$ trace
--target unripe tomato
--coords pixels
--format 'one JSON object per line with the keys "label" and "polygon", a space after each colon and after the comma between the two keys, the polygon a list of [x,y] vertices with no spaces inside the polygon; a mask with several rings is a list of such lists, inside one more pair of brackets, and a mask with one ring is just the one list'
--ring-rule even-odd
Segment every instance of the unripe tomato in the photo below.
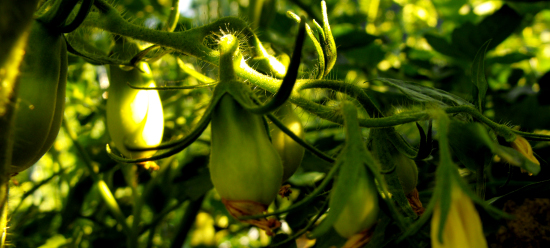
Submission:
{"label": "unripe tomato", "polygon": [[395,172],[397,175],[402,186],[404,193],[407,194],[411,192],[415,189],[418,182],[418,170],[415,162],[397,150],[387,136],[386,132],[393,132],[393,130],[373,129],[370,133],[368,144],[369,149],[372,153],[375,159],[385,168],[395,168]]}
{"label": "unripe tomato", "polygon": [[237,103],[232,96],[226,93],[221,99],[212,112],[211,129],[212,134],[210,164],[211,179],[220,196],[226,200],[235,201],[246,201],[255,202],[267,206],[274,200],[282,183],[283,167],[279,155],[269,140],[265,126],[261,116],[250,113]]}
{"label": "unripe tomato", "polygon": [[396,168],[396,172],[402,187],[405,194],[409,194],[411,192],[416,188],[418,181],[418,170],[415,162],[411,159],[400,153],[398,153],[394,158]]}
{"label": "unripe tomato", "polygon": [[[283,182],[292,176],[300,165],[304,155],[305,148],[300,145],[287,135],[274,124],[270,122],[271,136],[273,145],[281,157],[282,163],[284,169],[283,178]],[[297,136],[303,139],[305,134],[301,120],[298,115],[294,112],[290,103],[285,103],[274,115],[279,118],[284,125]]]}
{"label": "unripe tomato", "polygon": [[374,225],[378,218],[379,209],[378,202],[378,193],[372,175],[364,169],[361,171],[367,175],[360,176],[359,180],[356,186],[351,189],[349,193],[350,194],[349,199],[333,226],[336,232],[343,237],[348,238],[365,230]]}
{"label": "unripe tomato", "polygon": [[[248,111],[235,100],[234,96],[240,97],[241,100],[246,101],[248,88],[241,82],[237,81],[234,69],[242,59],[242,55],[239,51],[237,38],[231,34],[221,37],[219,43],[220,57],[219,78],[220,82],[214,92],[214,96],[217,102],[211,113],[211,151],[209,168],[212,182],[221,197],[223,203],[230,214],[236,218],[258,214],[262,214],[276,197],[282,183],[283,169],[281,159],[269,139],[266,124],[262,116],[254,114]],[[273,229],[280,227],[280,222],[273,218],[259,218],[240,221],[255,225],[266,231],[267,235],[274,235]]]}
{"label": "unripe tomato", "polygon": [[[153,155],[156,151],[129,151],[126,146],[141,147],[155,146],[161,143],[163,134],[164,124],[163,107],[157,90],[139,90],[129,87],[127,83],[138,86],[154,87],[155,83],[151,78],[146,75],[151,73],[147,64],[142,62],[139,67],[147,74],[143,75],[136,67],[129,70],[123,70],[117,66],[110,66],[109,76],[110,82],[108,93],[106,117],[107,119],[107,128],[114,145],[121,153],[127,157],[136,159],[149,157]],[[134,56],[139,50],[136,44],[131,42],[124,42],[122,38],[118,40],[113,49],[113,53],[124,57]]]}
{"label": "unripe tomato", "polygon": [[10,174],[21,172],[36,163],[51,147],[58,133],[63,117],[67,71],[67,48],[62,34],[50,29],[40,21],[34,21],[31,27],[27,46],[18,77],[19,86],[18,99],[18,106],[15,116],[14,131],[14,144],[12,156],[12,165],[9,170]]}

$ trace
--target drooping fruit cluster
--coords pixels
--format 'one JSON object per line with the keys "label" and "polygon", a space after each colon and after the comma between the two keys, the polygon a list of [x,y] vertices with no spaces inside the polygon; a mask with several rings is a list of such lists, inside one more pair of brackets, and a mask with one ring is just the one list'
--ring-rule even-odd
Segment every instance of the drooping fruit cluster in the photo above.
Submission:
{"label": "drooping fruit cluster", "polygon": [[[261,116],[250,113],[241,107],[229,94],[225,94],[213,111],[211,125],[212,135],[210,165],[211,178],[214,185],[229,212],[236,217],[263,213],[275,198],[282,182],[283,168],[280,157],[268,138],[266,129]],[[257,225],[270,233],[272,229],[277,228],[280,224],[273,219],[269,220],[250,220],[251,223]]]}
{"label": "drooping fruit cluster", "polygon": [[[243,216],[260,214],[266,211],[268,206],[276,197],[282,183],[283,173],[283,166],[279,155],[269,139],[265,123],[262,116],[251,113],[238,103],[230,93],[224,92],[214,108],[211,117],[211,144],[210,167],[211,180],[230,214],[237,218]],[[221,58],[220,67],[220,83],[217,90],[223,87],[237,87],[243,83],[235,80],[233,68],[233,57],[238,53],[237,40],[233,35],[227,35],[221,38],[220,45]],[[263,218],[244,221],[265,229],[269,236],[273,234],[272,230],[279,227],[280,223],[275,219],[267,219]]]}

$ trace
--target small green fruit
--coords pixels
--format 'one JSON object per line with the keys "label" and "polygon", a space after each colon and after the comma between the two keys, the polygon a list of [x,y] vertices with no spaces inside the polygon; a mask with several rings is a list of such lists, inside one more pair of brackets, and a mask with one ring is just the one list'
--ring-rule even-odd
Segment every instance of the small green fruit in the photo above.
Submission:
{"label": "small green fruit", "polygon": [[216,189],[223,199],[237,201],[250,201],[260,203],[267,206],[274,200],[282,183],[283,167],[279,155],[269,140],[265,126],[261,116],[250,113],[240,106],[230,94],[225,94],[213,111],[211,123],[212,137],[211,147],[210,166],[211,179]]}
{"label": "small green fruit", "polygon": [[411,192],[416,188],[418,181],[418,170],[415,162],[411,159],[400,153],[394,157],[394,161],[396,168],[396,172],[402,187],[405,194],[409,194]]}
{"label": "small green fruit", "polygon": [[[300,145],[287,135],[274,124],[270,123],[272,141],[273,145],[281,157],[284,170],[283,177],[283,182],[292,176],[300,165],[304,155],[305,148]],[[292,109],[292,104],[286,102],[274,115],[279,118],[284,125],[297,136],[303,139],[305,134],[301,120]]]}
{"label": "small green fruit", "polygon": [[372,175],[364,169],[362,173],[367,174],[360,177],[357,185],[348,193],[350,194],[349,199],[345,207],[340,214],[333,226],[337,233],[343,237],[348,238],[365,230],[373,226],[378,219],[379,208],[378,203],[378,193]]}
{"label": "small green fruit", "polygon": [[[261,116],[250,113],[237,103],[230,94],[225,93],[221,98],[212,113],[211,126],[211,143],[210,172],[212,183],[222,198],[223,202],[230,214],[236,218],[253,215],[262,214],[276,197],[282,184],[283,168],[279,155],[269,140],[265,124]],[[280,222],[273,218],[256,219],[244,220],[243,221],[257,226],[265,230],[268,235],[274,235],[273,229],[280,227]]]}

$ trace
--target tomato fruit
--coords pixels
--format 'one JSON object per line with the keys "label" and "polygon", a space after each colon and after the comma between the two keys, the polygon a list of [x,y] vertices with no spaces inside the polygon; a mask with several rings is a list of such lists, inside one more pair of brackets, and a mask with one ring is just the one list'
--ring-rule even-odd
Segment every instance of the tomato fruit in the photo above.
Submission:
{"label": "tomato fruit", "polygon": [[[118,66],[110,66],[109,71],[110,86],[108,90],[107,109],[106,113],[107,123],[107,128],[115,147],[126,157],[136,159],[150,157],[157,151],[132,151],[128,150],[127,146],[138,147],[147,147],[159,145],[162,140],[164,128],[164,118],[162,104],[157,90],[144,90],[134,89],[128,86],[127,83],[137,86],[155,87],[155,83],[150,76],[150,69],[146,63],[141,62],[139,66],[146,73],[141,73],[138,68],[133,68],[129,70],[124,70]],[[122,39],[118,39],[112,51],[122,57],[130,57],[136,54],[139,50],[136,44]]]}
{"label": "tomato fruit", "polygon": [[67,49],[63,35],[49,28],[39,20],[35,20],[32,24],[30,31],[25,55],[21,64],[19,77],[18,105],[15,115],[14,132],[14,144],[12,156],[12,165],[9,170],[10,174],[21,172],[36,163],[51,147],[58,133],[63,117],[65,98],[65,91],[67,75]]}

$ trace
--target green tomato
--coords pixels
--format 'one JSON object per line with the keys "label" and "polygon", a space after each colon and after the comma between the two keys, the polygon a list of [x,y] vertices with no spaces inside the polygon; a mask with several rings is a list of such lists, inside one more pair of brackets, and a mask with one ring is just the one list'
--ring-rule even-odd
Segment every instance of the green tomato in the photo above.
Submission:
{"label": "green tomato", "polygon": [[368,175],[365,170],[362,170],[363,176],[361,176],[357,184],[349,193],[350,194],[349,199],[333,226],[336,232],[343,237],[348,238],[373,226],[378,219],[379,208],[378,203],[378,193],[372,176]]}
{"label": "green tomato", "polygon": [[396,172],[402,187],[405,194],[412,192],[416,188],[418,181],[418,170],[415,162],[411,159],[400,153],[394,157],[394,162],[396,166]]}
{"label": "green tomato", "polygon": [[374,158],[385,168],[393,168],[395,165],[395,172],[397,175],[403,190],[406,195],[415,189],[418,182],[418,170],[415,162],[414,161],[398,151],[388,138],[386,134],[387,130],[379,129],[373,129],[370,133],[368,144]]}
{"label": "green tomato", "polygon": [[[283,177],[283,182],[292,176],[300,165],[304,155],[305,148],[300,145],[287,135],[274,124],[270,123],[272,141],[273,145],[281,157],[284,170]],[[303,139],[305,135],[303,126],[300,117],[292,110],[292,104],[286,102],[274,115],[279,118],[284,125],[297,136]]]}
{"label": "green tomato", "polygon": [[51,147],[58,133],[63,117],[67,71],[67,50],[63,35],[48,28],[41,21],[34,21],[30,30],[27,46],[18,77],[19,86],[18,95],[18,106],[15,114],[14,133],[14,144],[12,156],[12,165],[9,170],[10,174],[21,172],[36,163]]}
{"label": "green tomato", "polygon": [[275,198],[282,183],[283,167],[278,153],[269,140],[264,122],[261,116],[250,113],[237,103],[232,96],[226,93],[222,97],[212,112],[211,129],[211,141],[210,172],[212,181],[220,196],[226,200],[235,201],[249,201],[269,205]]}
{"label": "green tomato", "polygon": [[[127,157],[136,159],[149,157],[153,155],[156,151],[129,151],[126,146],[142,147],[146,147],[159,145],[162,140],[164,125],[164,120],[162,104],[157,90],[139,90],[129,87],[127,83],[138,86],[154,87],[155,83],[151,77],[146,77],[150,74],[150,70],[146,63],[140,63],[141,70],[145,72],[145,76],[136,67],[129,70],[123,70],[117,66],[110,66],[109,76],[110,82],[108,93],[106,116],[107,120],[107,128],[114,145],[121,153]],[[139,50],[136,44],[131,42],[124,42],[120,39],[115,45],[112,52],[124,56],[130,56],[136,54]]]}

